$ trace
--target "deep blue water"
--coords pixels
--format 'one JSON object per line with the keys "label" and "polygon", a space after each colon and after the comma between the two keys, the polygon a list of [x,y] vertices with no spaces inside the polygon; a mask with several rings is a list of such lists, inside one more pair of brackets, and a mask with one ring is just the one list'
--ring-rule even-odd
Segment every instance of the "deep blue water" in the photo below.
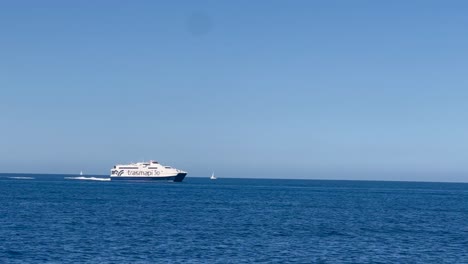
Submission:
{"label": "deep blue water", "polygon": [[183,183],[85,181],[64,179],[64,176],[26,175],[35,179],[12,179],[22,175],[4,175],[0,176],[0,263],[236,263],[468,263],[468,184],[443,183],[343,181],[242,179],[221,179],[215,180],[188,177]]}

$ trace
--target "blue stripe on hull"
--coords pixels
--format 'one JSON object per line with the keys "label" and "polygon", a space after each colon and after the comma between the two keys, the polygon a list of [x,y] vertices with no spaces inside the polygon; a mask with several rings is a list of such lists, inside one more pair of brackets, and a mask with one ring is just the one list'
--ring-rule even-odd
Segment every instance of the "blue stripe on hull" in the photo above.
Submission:
{"label": "blue stripe on hull", "polygon": [[113,180],[134,181],[148,181],[161,180],[178,182],[182,182],[186,175],[186,173],[180,173],[175,176],[161,177],[132,177],[120,176],[116,176],[110,177],[112,181]]}

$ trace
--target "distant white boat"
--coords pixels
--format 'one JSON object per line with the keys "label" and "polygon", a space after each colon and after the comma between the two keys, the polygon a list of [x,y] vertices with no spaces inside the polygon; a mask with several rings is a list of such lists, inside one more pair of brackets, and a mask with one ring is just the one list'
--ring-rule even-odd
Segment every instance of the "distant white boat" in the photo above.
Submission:
{"label": "distant white boat", "polygon": [[82,170],[81,172],[80,170],[80,176],[84,175],[83,174]]}
{"label": "distant white boat", "polygon": [[214,172],[213,172],[210,178],[210,180],[216,180],[217,179],[214,174]]}

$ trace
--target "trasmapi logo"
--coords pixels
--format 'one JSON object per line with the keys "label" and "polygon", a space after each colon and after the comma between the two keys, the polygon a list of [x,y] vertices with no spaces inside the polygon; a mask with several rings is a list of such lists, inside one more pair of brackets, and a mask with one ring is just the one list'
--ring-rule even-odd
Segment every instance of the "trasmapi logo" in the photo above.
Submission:
{"label": "trasmapi logo", "polygon": [[112,175],[121,176],[124,172],[124,170],[119,170],[121,171],[117,170],[113,170],[112,173]]}

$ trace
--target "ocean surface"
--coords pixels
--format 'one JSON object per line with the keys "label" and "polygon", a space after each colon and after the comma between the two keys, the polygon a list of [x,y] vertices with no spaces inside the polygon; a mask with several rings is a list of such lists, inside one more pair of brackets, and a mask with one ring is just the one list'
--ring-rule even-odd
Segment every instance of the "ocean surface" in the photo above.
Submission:
{"label": "ocean surface", "polygon": [[69,175],[16,175],[0,174],[0,263],[468,263],[468,184],[447,183],[297,180],[242,179],[221,178],[215,181],[203,178],[187,177],[183,183],[155,182],[113,182],[96,177],[75,178]]}

